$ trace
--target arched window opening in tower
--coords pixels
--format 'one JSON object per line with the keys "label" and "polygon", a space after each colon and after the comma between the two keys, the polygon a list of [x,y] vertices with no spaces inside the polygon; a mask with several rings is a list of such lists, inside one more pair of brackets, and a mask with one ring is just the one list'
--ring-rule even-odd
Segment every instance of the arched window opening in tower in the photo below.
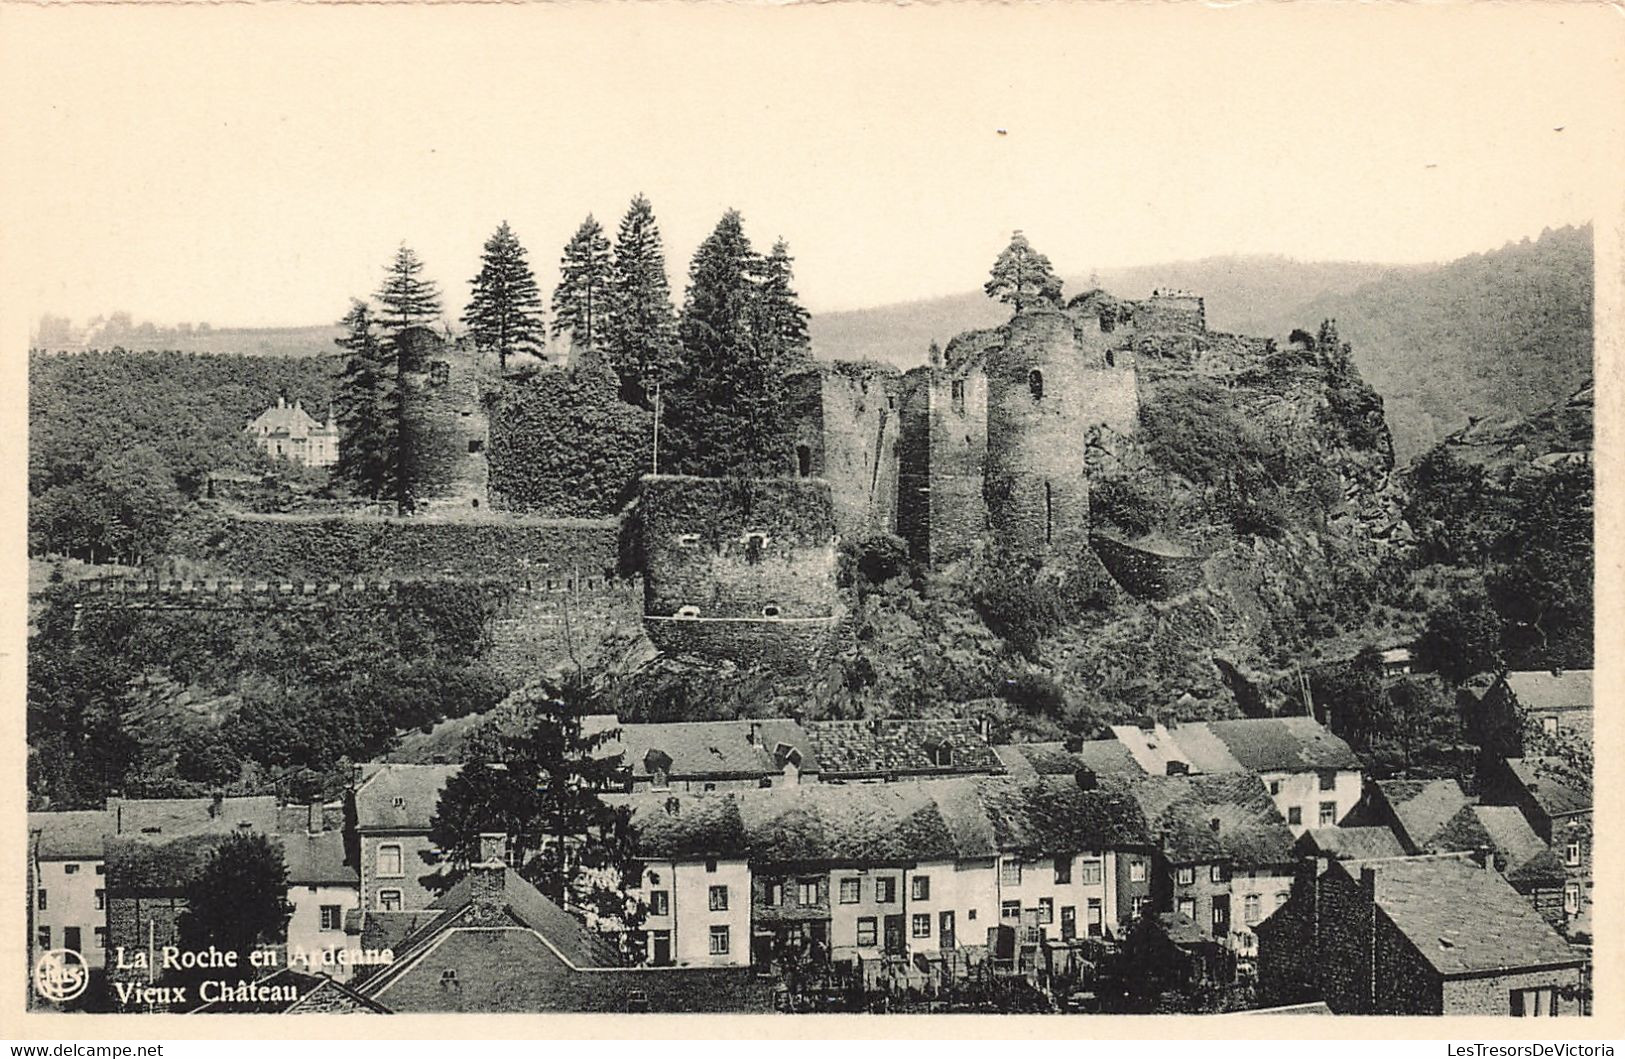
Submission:
{"label": "arched window opening in tower", "polygon": [[1036,400],[1041,399],[1044,394],[1044,385],[1042,373],[1038,369],[1034,369],[1029,372],[1028,383],[1032,396]]}
{"label": "arched window opening in tower", "polygon": [[805,478],[811,476],[812,456],[809,446],[799,445],[796,450],[798,470],[799,477]]}

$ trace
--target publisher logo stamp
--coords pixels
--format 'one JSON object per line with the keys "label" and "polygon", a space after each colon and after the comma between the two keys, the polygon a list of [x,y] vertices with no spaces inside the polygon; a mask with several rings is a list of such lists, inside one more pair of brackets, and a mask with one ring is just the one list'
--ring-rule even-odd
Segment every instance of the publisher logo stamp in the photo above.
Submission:
{"label": "publisher logo stamp", "polygon": [[44,951],[34,965],[33,979],[35,991],[43,999],[57,1003],[63,1003],[74,999],[84,992],[89,983],[89,972],[87,964],[78,952],[66,948]]}

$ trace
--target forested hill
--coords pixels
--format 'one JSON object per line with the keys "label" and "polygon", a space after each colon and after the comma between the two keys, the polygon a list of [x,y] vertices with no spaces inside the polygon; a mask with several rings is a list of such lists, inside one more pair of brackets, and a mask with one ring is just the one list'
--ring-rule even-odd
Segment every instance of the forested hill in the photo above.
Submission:
{"label": "forested hill", "polygon": [[[1279,257],[1215,257],[1192,262],[1114,270],[1065,280],[1067,295],[1079,293],[1095,283],[1122,297],[1143,297],[1159,285],[1190,289],[1204,296],[1209,326],[1214,330],[1284,339],[1295,327],[1313,331],[1323,319],[1334,317],[1362,375],[1382,396],[1398,459],[1405,463],[1476,416],[1510,411],[1527,414],[1567,397],[1591,371],[1593,230],[1587,226],[1548,231],[1540,237],[1434,267],[1299,262]],[[1003,307],[976,292],[851,312],[813,315],[810,328],[814,349],[823,357],[882,360],[910,367],[920,364],[931,341],[941,342],[964,329],[992,326],[1004,319]]]}

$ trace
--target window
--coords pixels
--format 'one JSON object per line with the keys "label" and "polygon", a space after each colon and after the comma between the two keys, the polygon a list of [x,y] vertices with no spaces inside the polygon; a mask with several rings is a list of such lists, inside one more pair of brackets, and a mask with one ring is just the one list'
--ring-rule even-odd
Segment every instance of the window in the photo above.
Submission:
{"label": "window", "polygon": [[1565,854],[1565,864],[1568,866],[1577,866],[1581,864],[1581,845],[1577,842],[1571,842],[1566,845]]}
{"label": "window", "polygon": [[442,970],[439,981],[442,986],[453,987],[458,986],[458,973],[456,969],[451,968],[447,968]]}
{"label": "window", "polygon": [[1073,940],[1076,936],[1076,910],[1074,906],[1067,905],[1060,908],[1060,916],[1061,936],[1063,940]]}
{"label": "window", "polygon": [[1335,791],[1337,774],[1335,770],[1321,770],[1319,773],[1319,791]]}
{"label": "window", "polygon": [[675,612],[675,617],[681,619],[697,619],[700,615],[700,610],[698,606],[694,605],[684,605]]}
{"label": "window", "polygon": [[1129,865],[1129,880],[1132,882],[1141,882],[1145,881],[1146,875],[1146,867],[1145,862],[1138,860],[1132,860]]}
{"label": "window", "polygon": [[1286,904],[1290,897],[1290,891],[1279,891],[1275,894],[1274,901],[1274,908],[1278,909]]}
{"label": "window", "polygon": [[811,476],[812,460],[810,448],[805,445],[799,445],[796,450],[798,471],[798,476],[804,478]]}
{"label": "window", "polygon": [[976,909],[972,908],[967,911],[967,920],[973,922],[977,919]]}
{"label": "window", "polygon": [[37,889],[37,910],[44,911],[48,910],[48,891],[43,888]]}
{"label": "window", "polygon": [[1337,821],[1337,802],[1319,802],[1319,812],[1318,817],[1319,825],[1323,827],[1335,826]]}
{"label": "window", "polygon": [[[649,914],[655,916],[664,916],[669,915],[669,891],[663,890],[652,890],[649,895]],[[774,903],[770,896],[769,903]]]}
{"label": "window", "polygon": [[1227,866],[1222,864],[1215,864],[1210,867],[1210,881],[1214,883],[1225,883],[1228,879],[1228,873]]}
{"label": "window", "polygon": [[819,881],[815,878],[799,880],[797,886],[797,901],[799,905],[804,907],[817,905],[819,901]]}
{"label": "window", "polygon": [[1029,372],[1028,379],[1029,388],[1031,395],[1035,400],[1042,399],[1044,392],[1044,383],[1041,371],[1034,369]]}
{"label": "window", "polygon": [[66,863],[63,870],[65,875],[70,875],[77,874],[79,869],[79,865],[75,863]]}
{"label": "window", "polygon": [[928,901],[930,897],[930,876],[914,876],[911,881],[911,899],[917,901]]}
{"label": "window", "polygon": [[74,926],[64,928],[64,948],[78,952],[82,951],[82,933],[80,927]]}
{"label": "window", "polygon": [[893,903],[896,899],[896,879],[892,877],[878,877],[875,881],[875,903]]}
{"label": "window", "polygon": [[104,910],[106,906],[106,893],[105,889],[96,889],[94,896],[96,910]]}
{"label": "window", "polygon": [[1046,925],[1051,924],[1054,920],[1054,903],[1052,898],[1047,897],[1038,899],[1038,921],[1040,925]]}
{"label": "window", "polygon": [[1057,886],[1071,883],[1072,869],[1071,857],[1057,856],[1054,862],[1054,881]]}
{"label": "window", "polygon": [[1248,894],[1243,897],[1244,913],[1244,922],[1248,925],[1256,924],[1260,920],[1262,912],[1262,902],[1261,895],[1255,894]]}
{"label": "window", "polygon": [[776,907],[783,903],[783,887],[781,883],[776,881],[770,881],[765,884],[764,903],[767,907]]}
{"label": "window", "polygon": [[1102,880],[1102,863],[1097,860],[1085,860],[1081,866],[1081,884],[1087,886],[1101,885]]}
{"label": "window", "polygon": [[469,454],[477,454],[483,451],[483,439],[470,439],[467,443],[467,450]]}
{"label": "window", "polygon": [[1278,796],[1280,793],[1282,788],[1282,784],[1280,780],[1269,780],[1269,791],[1272,796]]}
{"label": "window", "polygon": [[1302,809],[1298,806],[1293,806],[1288,809],[1288,825],[1298,826],[1302,824]]}
{"label": "window", "polygon": [[1577,882],[1565,885],[1564,898],[1564,910],[1567,915],[1574,916],[1579,914],[1581,901],[1581,887]]}
{"label": "window", "polygon": [[1136,896],[1131,899],[1131,915],[1136,920],[1140,919],[1143,915],[1149,899],[1144,896]]}
{"label": "window", "polygon": [[762,611],[762,616],[771,619],[775,619],[781,617],[781,608],[775,603],[770,603],[763,606]]}
{"label": "window", "polygon": [[1006,860],[1001,863],[1000,872],[1000,881],[1003,886],[1020,886],[1022,879],[1022,866],[1019,860]]}
{"label": "window", "polygon": [[955,413],[963,414],[965,410],[965,386],[963,380],[954,380],[951,384],[951,398],[952,408]]}
{"label": "window", "polygon": [[106,949],[107,928],[102,926],[96,926],[93,931],[94,946],[98,949]]}
{"label": "window", "polygon": [[52,935],[51,928],[47,926],[38,928],[37,935],[37,939],[38,947],[47,950],[51,948]]}
{"label": "window", "polygon": [[936,767],[943,768],[953,768],[953,749],[951,745],[945,743],[933,748],[933,762]]}
{"label": "window", "polygon": [[402,907],[402,894],[399,889],[380,890],[379,895],[380,908],[384,911],[400,911]]}
{"label": "window", "polygon": [[1019,901],[1005,901],[1001,903],[1001,920],[1019,920],[1021,915],[1021,905]]}
{"label": "window", "polygon": [[709,954],[714,955],[727,955],[730,950],[730,928],[725,925],[712,925],[709,930]]}
{"label": "window", "polygon": [[398,844],[383,844],[378,847],[376,864],[377,874],[381,877],[398,877],[403,874],[402,853],[402,847]]}
{"label": "window", "polygon": [[877,919],[873,917],[861,917],[857,920],[856,929],[856,943],[858,947],[874,947],[877,943]]}
{"label": "window", "polygon": [[1212,896],[1212,928],[1215,935],[1228,932],[1230,917],[1229,894]]}
{"label": "window", "polygon": [[710,911],[727,911],[729,906],[727,885],[709,887],[708,901]]}
{"label": "window", "polygon": [[1181,915],[1194,920],[1195,916],[1195,902],[1194,898],[1180,898],[1177,903],[1177,911]]}
{"label": "window", "polygon": [[95,874],[99,876],[104,875],[106,870],[105,863],[97,863],[95,867]]}
{"label": "window", "polygon": [[911,921],[911,936],[916,939],[929,938],[931,934],[931,917],[929,913],[912,914]]}
{"label": "window", "polygon": [[718,863],[716,859],[708,859],[705,864],[705,869],[707,873],[715,873],[718,869]]}
{"label": "window", "polygon": [[334,931],[342,929],[342,917],[340,905],[320,905],[320,929],[326,931]]}
{"label": "window", "polygon": [[1515,1017],[1556,1016],[1556,989],[1551,987],[1540,988],[1515,990],[1510,991],[1510,1014]]}
{"label": "window", "polygon": [[841,904],[852,904],[859,903],[861,899],[861,878],[842,878],[839,884],[839,899]]}
{"label": "window", "polygon": [[1103,904],[1100,898],[1088,898],[1086,913],[1086,924],[1088,935],[1092,937],[1100,937],[1103,932]]}
{"label": "window", "polygon": [[1190,885],[1194,884],[1195,878],[1195,870],[1194,866],[1183,866],[1176,869],[1176,883],[1179,885]]}

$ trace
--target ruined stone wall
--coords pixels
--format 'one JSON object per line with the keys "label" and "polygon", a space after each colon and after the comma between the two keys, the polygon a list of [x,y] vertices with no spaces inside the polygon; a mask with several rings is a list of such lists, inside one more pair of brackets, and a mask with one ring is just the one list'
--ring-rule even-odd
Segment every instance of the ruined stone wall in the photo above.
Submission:
{"label": "ruined stone wall", "polygon": [[989,518],[997,543],[1017,555],[1080,554],[1087,546],[1089,511],[1086,447],[1092,427],[1103,426],[1127,436],[1135,431],[1139,411],[1132,356],[1112,346],[1094,315],[1040,311],[1018,314],[1006,327],[1004,344],[987,351],[987,450],[985,493]]}
{"label": "ruined stone wall", "polygon": [[476,353],[449,346],[427,329],[414,328],[401,335],[404,379],[408,394],[404,435],[404,455],[409,475],[409,496],[419,510],[489,508],[489,473],[488,469],[489,419],[483,396],[482,362]]}
{"label": "ruined stone wall", "polygon": [[1206,330],[1204,300],[1198,296],[1182,293],[1160,294],[1134,304],[1133,316],[1135,329],[1141,333],[1172,332],[1191,332],[1200,333]]}
{"label": "ruined stone wall", "polygon": [[1198,556],[1181,554],[1134,545],[1107,534],[1095,533],[1090,536],[1091,546],[1115,581],[1137,598],[1163,600],[1198,587],[1203,581],[1202,559]]}
{"label": "ruined stone wall", "polygon": [[895,530],[897,518],[898,446],[902,376],[889,366],[842,362],[822,365],[791,379],[797,470],[804,477],[822,478],[829,483],[838,531],[847,538]]}
{"label": "ruined stone wall", "polygon": [[965,364],[958,370],[933,366],[908,372],[901,395],[897,516],[898,533],[909,541],[915,560],[936,566],[971,555],[987,525],[983,488],[987,449],[987,378],[979,368]]}
{"label": "ruined stone wall", "polygon": [[518,685],[546,676],[564,663],[595,658],[606,643],[634,638],[641,633],[642,588],[639,582],[589,575],[558,582],[559,588],[545,588],[546,582],[535,582],[531,588],[512,591],[499,604],[490,623],[490,643],[485,657],[498,674]]}

